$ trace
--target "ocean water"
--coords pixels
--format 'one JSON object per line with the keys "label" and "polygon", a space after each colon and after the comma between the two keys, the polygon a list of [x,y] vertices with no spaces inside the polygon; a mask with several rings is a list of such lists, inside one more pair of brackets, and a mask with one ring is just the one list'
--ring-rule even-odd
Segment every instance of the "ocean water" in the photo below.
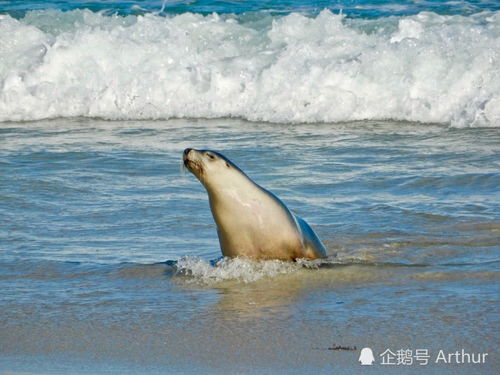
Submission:
{"label": "ocean water", "polygon": [[[498,372],[500,269],[500,4],[494,1],[13,1],[0,1],[0,374],[362,374],[494,374]],[[314,227],[330,253],[326,262],[252,262],[241,259],[222,259],[206,193],[195,177],[181,168],[182,150],[187,147],[211,148],[224,154],[261,185],[269,189]],[[484,363],[435,363],[441,352],[488,353]],[[358,359],[364,347],[373,349],[374,365],[362,367]],[[387,348],[398,355],[402,363],[383,365]]]}

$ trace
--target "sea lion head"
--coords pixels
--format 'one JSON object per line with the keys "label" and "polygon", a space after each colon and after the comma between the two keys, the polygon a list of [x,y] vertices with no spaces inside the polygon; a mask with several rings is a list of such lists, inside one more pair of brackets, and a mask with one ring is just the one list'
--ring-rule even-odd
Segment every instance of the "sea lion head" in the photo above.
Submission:
{"label": "sea lion head", "polygon": [[217,184],[224,183],[226,186],[232,182],[246,177],[244,173],[234,164],[220,153],[210,150],[198,150],[190,148],[186,148],[183,153],[183,163],[186,168],[198,178],[198,179],[207,189],[216,188]]}

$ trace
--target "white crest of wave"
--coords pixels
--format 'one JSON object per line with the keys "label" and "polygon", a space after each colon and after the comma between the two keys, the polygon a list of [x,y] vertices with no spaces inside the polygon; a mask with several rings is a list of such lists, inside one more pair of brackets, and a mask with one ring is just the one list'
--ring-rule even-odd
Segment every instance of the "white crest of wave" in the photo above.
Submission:
{"label": "white crest of wave", "polygon": [[500,12],[489,12],[466,17],[421,13],[416,16],[370,20],[348,19],[325,10],[314,18],[294,13],[281,17],[262,16],[251,21],[233,16],[185,14],[168,17],[153,15],[118,17],[83,11],[62,12],[53,10],[31,12],[23,19],[17,20],[7,15],[0,15],[0,121],[35,120],[45,118],[82,116],[112,119],[145,119],[239,117],[250,120],[278,122],[329,122],[371,119],[386,119],[446,123],[456,126],[500,126]]}
{"label": "white crest of wave", "polygon": [[242,281],[246,283],[253,282],[264,278],[273,277],[298,271],[303,267],[301,264],[281,261],[277,260],[255,261],[239,258],[223,258],[214,265],[207,261],[198,257],[188,256],[178,259],[177,266],[177,273],[182,275],[189,276],[195,283],[210,284],[226,281]]}

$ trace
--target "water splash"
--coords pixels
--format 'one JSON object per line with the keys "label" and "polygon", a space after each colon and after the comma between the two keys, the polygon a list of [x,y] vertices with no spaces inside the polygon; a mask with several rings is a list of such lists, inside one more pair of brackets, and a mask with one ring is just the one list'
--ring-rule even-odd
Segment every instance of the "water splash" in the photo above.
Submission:
{"label": "water splash", "polygon": [[238,117],[254,121],[267,121],[280,123],[331,122],[376,119],[388,119],[444,123],[459,127],[474,126],[500,126],[500,82],[497,69],[500,59],[500,12],[486,12],[470,16],[443,16],[428,12],[412,16],[363,20],[349,19],[326,10],[313,18],[295,13],[284,16],[266,16],[258,23],[248,23],[234,15],[204,15],[188,13],[166,17],[153,14],[119,17],[85,11],[63,12],[53,10],[29,12],[24,19],[17,20],[7,15],[0,16],[0,33],[5,39],[0,46],[0,83],[0,121],[18,121],[62,117],[95,117],[109,119],[146,119]]}
{"label": "water splash", "polygon": [[253,282],[265,278],[270,278],[295,272],[302,269],[302,265],[298,263],[294,263],[275,260],[262,261],[258,262],[240,258],[223,258],[216,262],[215,266],[210,262],[198,257],[190,256],[180,258],[177,264],[177,274],[188,277],[192,282],[204,284],[212,284],[227,281],[242,281],[246,283]]}

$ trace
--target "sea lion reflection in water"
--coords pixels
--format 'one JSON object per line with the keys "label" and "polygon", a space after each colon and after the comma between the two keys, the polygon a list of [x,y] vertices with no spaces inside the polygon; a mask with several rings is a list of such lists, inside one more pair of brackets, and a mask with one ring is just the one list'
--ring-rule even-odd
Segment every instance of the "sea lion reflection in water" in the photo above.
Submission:
{"label": "sea lion reflection in water", "polygon": [[254,182],[232,162],[219,153],[208,150],[198,150],[187,148],[183,154],[183,161],[186,168],[196,176],[208,192],[210,207],[216,224],[221,250],[223,255],[231,258],[238,257],[248,258],[254,260],[264,260],[275,259],[289,261],[301,258],[310,259],[326,258],[326,250],[317,235],[305,221],[291,212],[279,198]]}

